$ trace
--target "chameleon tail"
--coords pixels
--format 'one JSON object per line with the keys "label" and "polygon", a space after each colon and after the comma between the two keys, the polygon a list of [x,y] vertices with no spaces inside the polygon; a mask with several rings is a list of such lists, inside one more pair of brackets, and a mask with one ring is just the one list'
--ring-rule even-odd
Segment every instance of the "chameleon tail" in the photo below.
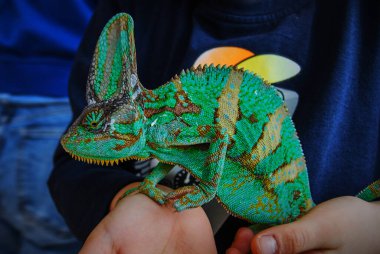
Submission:
{"label": "chameleon tail", "polygon": [[380,179],[371,184],[359,193],[357,196],[359,198],[369,202],[369,201],[373,201],[380,198]]}

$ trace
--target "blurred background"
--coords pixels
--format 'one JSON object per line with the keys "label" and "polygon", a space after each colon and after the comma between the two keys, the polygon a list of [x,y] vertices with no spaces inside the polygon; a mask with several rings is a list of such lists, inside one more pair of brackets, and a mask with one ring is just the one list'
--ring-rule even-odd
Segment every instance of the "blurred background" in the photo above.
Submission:
{"label": "blurred background", "polygon": [[71,119],[71,112],[67,96],[67,84],[72,63],[80,41],[97,1],[93,0],[69,0],[63,1],[23,0],[1,1],[0,1],[0,196],[0,254],[22,253],[33,254],[77,253],[81,244],[73,237],[54,205],[49,194],[46,182],[52,169],[52,158],[60,137]]}

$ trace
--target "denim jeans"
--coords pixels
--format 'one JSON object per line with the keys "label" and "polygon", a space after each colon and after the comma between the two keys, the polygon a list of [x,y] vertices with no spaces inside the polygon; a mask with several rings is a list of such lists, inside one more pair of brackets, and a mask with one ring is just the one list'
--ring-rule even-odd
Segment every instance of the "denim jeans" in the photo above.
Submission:
{"label": "denim jeans", "polygon": [[42,97],[20,96],[12,96],[0,93],[0,254],[20,253],[24,254],[36,254],[77,253],[80,245],[70,233],[62,218],[57,211],[49,194],[46,183],[52,168],[52,162],[54,151],[63,132],[71,119],[71,111],[67,99],[55,99]]}

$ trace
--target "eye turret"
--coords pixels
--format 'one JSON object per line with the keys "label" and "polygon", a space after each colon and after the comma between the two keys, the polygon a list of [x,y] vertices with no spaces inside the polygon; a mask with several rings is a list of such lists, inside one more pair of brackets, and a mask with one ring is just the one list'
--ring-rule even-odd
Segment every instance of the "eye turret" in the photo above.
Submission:
{"label": "eye turret", "polygon": [[90,130],[97,130],[101,129],[105,121],[104,120],[104,114],[103,110],[99,109],[101,110],[95,110],[88,112],[84,118],[83,119],[83,125],[87,127]]}

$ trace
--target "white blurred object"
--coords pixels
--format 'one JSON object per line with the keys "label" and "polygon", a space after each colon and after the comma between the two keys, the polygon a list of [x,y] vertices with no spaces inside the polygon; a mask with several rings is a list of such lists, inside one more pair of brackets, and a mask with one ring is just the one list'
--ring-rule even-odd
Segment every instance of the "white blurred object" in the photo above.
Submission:
{"label": "white blurred object", "polygon": [[276,87],[276,88],[279,92],[284,100],[287,107],[291,116],[293,115],[296,109],[298,103],[299,97],[299,95],[294,91],[282,88]]}

